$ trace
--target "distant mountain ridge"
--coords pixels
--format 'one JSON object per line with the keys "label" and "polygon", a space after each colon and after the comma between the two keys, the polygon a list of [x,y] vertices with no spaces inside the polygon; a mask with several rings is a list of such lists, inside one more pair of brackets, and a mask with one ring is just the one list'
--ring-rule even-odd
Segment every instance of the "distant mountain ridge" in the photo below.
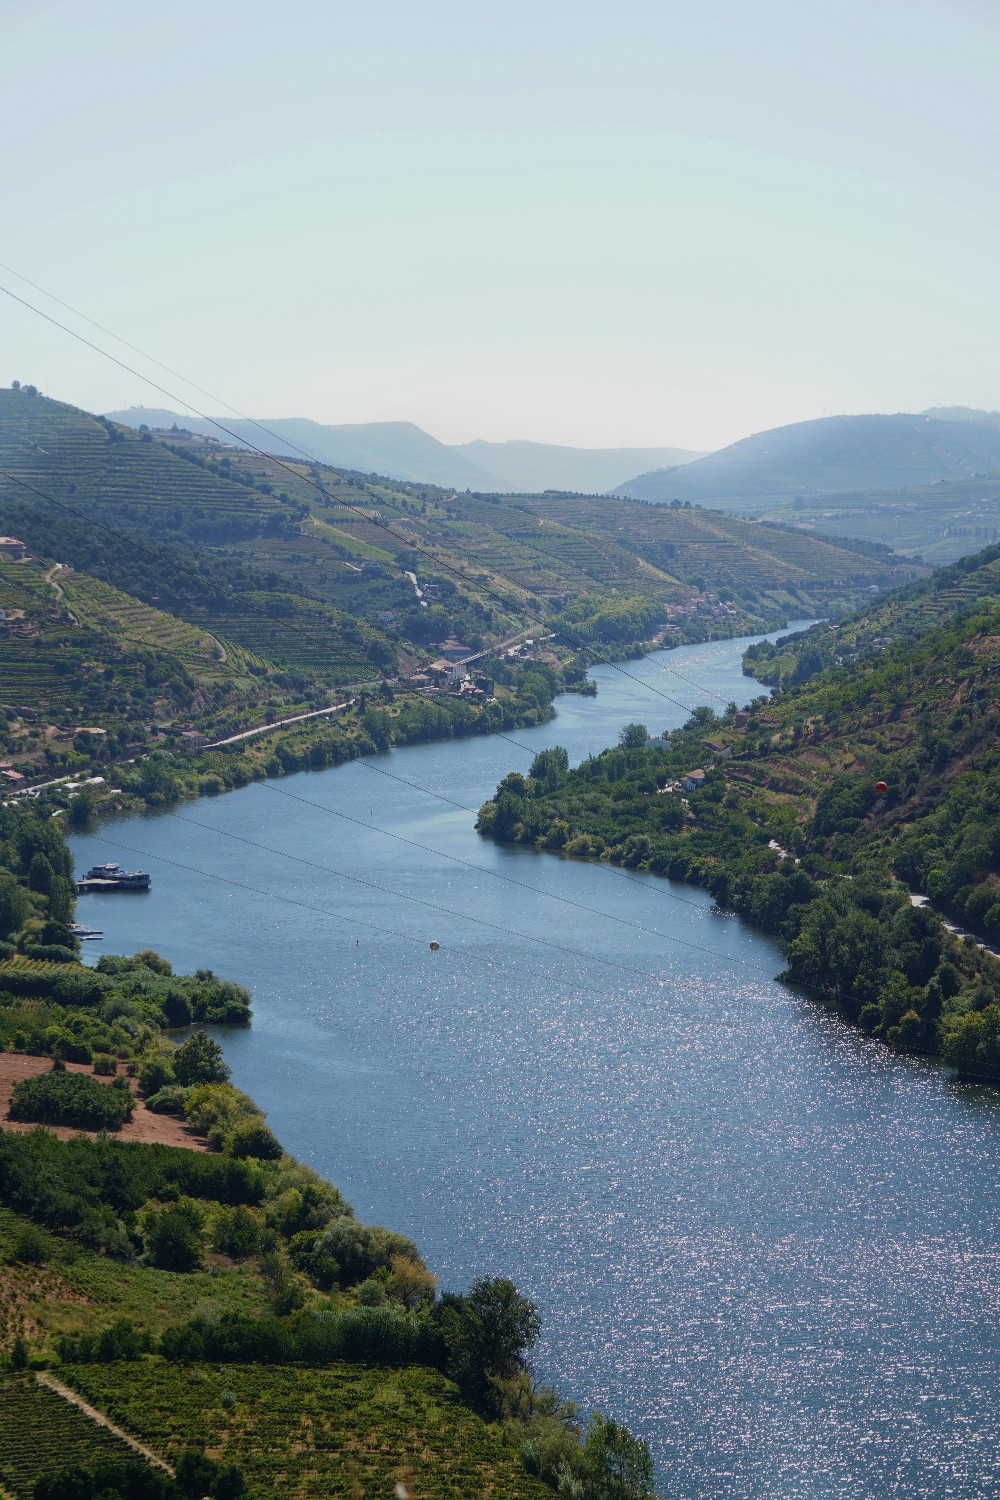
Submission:
{"label": "distant mountain ridge", "polygon": [[[595,449],[521,441],[499,443],[480,440],[458,445],[443,444],[411,422],[324,424],[301,418],[261,419],[260,426],[240,418],[219,417],[219,422],[243,444],[284,456],[309,456],[332,466],[414,482],[499,493],[539,493],[549,489],[587,493],[606,493],[643,468],[674,466],[702,457],[702,453],[676,448],[623,448]],[[233,440],[210,420],[165,409],[140,407],[105,413],[111,419],[133,427],[168,428],[175,426],[229,443]]]}
{"label": "distant mountain ridge", "polygon": [[663,504],[675,500],[752,513],[799,496],[869,490],[888,490],[969,477],[1000,469],[1000,422],[903,414],[826,417],[757,433],[683,467],[643,473],[619,486],[616,493]]}
{"label": "distant mountain ridge", "polygon": [[705,456],[703,452],[676,448],[582,448],[520,440],[497,442],[478,440],[454,446],[452,451],[463,454],[478,465],[498,476],[505,490],[514,493],[542,492],[551,489],[603,495],[621,484],[625,478],[645,468],[663,468],[680,466]]}
{"label": "distant mountain ridge", "polygon": [[230,445],[234,434],[238,444],[301,460],[303,453],[319,462],[363,473],[377,473],[392,478],[461,488],[496,489],[495,477],[410,422],[393,422],[329,425],[302,418],[260,419],[260,424],[239,418],[219,417],[224,432],[212,421],[163,409],[136,407],[105,415],[133,427],[178,427],[216,438]]}

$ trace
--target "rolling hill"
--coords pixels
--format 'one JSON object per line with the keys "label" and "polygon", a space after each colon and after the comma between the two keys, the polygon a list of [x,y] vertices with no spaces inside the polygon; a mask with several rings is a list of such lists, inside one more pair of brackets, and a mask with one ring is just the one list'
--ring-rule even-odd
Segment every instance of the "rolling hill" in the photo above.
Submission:
{"label": "rolling hill", "polygon": [[498,478],[461,452],[440,442],[411,422],[390,422],[330,425],[301,418],[261,419],[261,425],[226,415],[218,419],[235,438],[235,442],[208,420],[163,409],[137,407],[107,414],[110,419],[133,428],[144,426],[162,429],[180,429],[209,436],[230,446],[264,447],[267,451],[301,460],[304,454],[321,463],[366,474],[376,473],[393,478],[462,488],[499,489]]}
{"label": "rolling hill", "polygon": [[894,489],[858,491],[843,494],[798,496],[790,503],[769,504],[761,508],[760,518],[834,537],[849,536],[890,546],[933,565],[944,565],[1000,539],[1000,475],[939,481],[932,484]]}
{"label": "rolling hill", "polygon": [[465,653],[488,651],[518,632],[550,635],[549,664],[567,663],[583,641],[591,651],[619,653],[649,643],[755,633],[794,617],[835,613],[923,573],[885,549],[846,544],[702,510],[652,506],[624,498],[547,495],[510,499],[418,485],[227,449],[179,431],[139,432],[25,390],[0,390],[0,531],[23,541],[30,557],[2,559],[4,609],[24,611],[0,629],[0,701],[14,717],[0,746],[30,778],[74,760],[76,726],[104,729],[107,749],[187,732],[221,738],[283,715],[330,706],[332,692],[389,676],[404,683],[442,655],[442,642],[457,639]]}
{"label": "rolling hill", "polygon": [[[448,446],[409,422],[391,422],[333,425],[302,419],[262,419],[260,425],[229,416],[218,419],[243,444],[300,460],[306,455],[327,465],[414,482],[496,493],[540,492],[549,489],[603,494],[642,469],[688,463],[702,454],[674,447],[591,449],[523,441],[499,442],[476,441]],[[112,420],[131,427],[194,432],[228,444],[232,441],[214,422],[166,409],[137,407],[105,414]]]}
{"label": "rolling hill", "polygon": [[698,452],[675,448],[583,448],[526,441],[490,442],[479,440],[454,446],[453,450],[498,477],[500,491],[512,493],[534,493],[552,489],[590,494],[605,494],[633,475],[645,469],[672,467],[691,462],[705,455]]}
{"label": "rolling hill", "polygon": [[829,417],[761,432],[683,467],[642,474],[618,487],[616,492],[659,503],[692,502],[754,515],[810,497],[865,490],[891,490],[931,484],[943,480],[965,480],[1000,469],[1000,426],[978,420],[944,420],[926,415],[900,414]]}

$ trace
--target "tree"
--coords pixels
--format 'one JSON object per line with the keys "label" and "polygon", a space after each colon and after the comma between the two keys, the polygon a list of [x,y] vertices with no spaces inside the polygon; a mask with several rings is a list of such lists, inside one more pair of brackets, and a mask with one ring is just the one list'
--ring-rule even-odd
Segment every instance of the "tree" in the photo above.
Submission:
{"label": "tree", "polygon": [[524,1367],[524,1356],[537,1340],[541,1325],[537,1307],[518,1293],[513,1283],[503,1278],[479,1277],[465,1297],[447,1294],[440,1301],[438,1315],[447,1354],[448,1372],[471,1401],[488,1408],[494,1403],[494,1380],[508,1380]]}
{"label": "tree", "polygon": [[625,1426],[595,1411],[591,1418],[584,1444],[584,1455],[587,1477],[587,1492],[595,1500],[644,1500],[653,1495],[654,1473],[653,1460],[647,1445],[632,1435]]}
{"label": "tree", "polygon": [[634,722],[626,725],[619,734],[618,743],[622,749],[639,749],[645,746],[649,738],[647,727],[640,723]]}
{"label": "tree", "polygon": [[565,774],[569,767],[569,759],[567,750],[559,745],[539,752],[532,763],[529,773],[530,779],[540,782],[544,790],[551,791],[557,786],[561,775]]}
{"label": "tree", "polygon": [[236,1158],[252,1158],[260,1160],[279,1160],[283,1154],[283,1148],[271,1130],[262,1119],[249,1119],[237,1125],[233,1131],[228,1144],[230,1154]]}
{"label": "tree", "polygon": [[31,860],[28,877],[28,884],[30,889],[35,892],[47,895],[51,889],[54,876],[54,871],[49,861],[43,853],[39,851],[34,854]]}
{"label": "tree", "polygon": [[10,871],[0,869],[0,937],[4,938],[20,929],[26,920],[31,910],[31,903],[27,894]]}
{"label": "tree", "polygon": [[173,1057],[174,1073],[177,1083],[185,1087],[198,1084],[227,1082],[231,1071],[224,1060],[221,1047],[205,1031],[196,1031],[176,1052]]}
{"label": "tree", "polygon": [[201,1261],[202,1245],[195,1214],[185,1205],[177,1204],[153,1215],[147,1222],[145,1241],[147,1259],[155,1267],[169,1271],[188,1272],[197,1268]]}

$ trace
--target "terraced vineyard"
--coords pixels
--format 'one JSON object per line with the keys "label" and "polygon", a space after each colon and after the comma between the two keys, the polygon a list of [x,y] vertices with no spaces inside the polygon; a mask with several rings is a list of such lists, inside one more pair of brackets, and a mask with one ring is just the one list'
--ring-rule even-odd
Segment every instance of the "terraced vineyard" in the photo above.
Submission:
{"label": "terraced vineyard", "polygon": [[[485,497],[223,449],[179,431],[138,432],[20,389],[0,391],[0,469],[37,487],[35,494],[0,476],[0,530],[21,538],[36,561],[0,560],[0,604],[12,617],[0,633],[0,702],[11,722],[2,747],[21,773],[38,780],[94,762],[93,743],[74,743],[78,726],[93,725],[107,732],[105,761],[162,743],[161,724],[178,739],[190,727],[218,739],[263,720],[329,704],[329,692],[426,667],[450,635],[479,649],[529,626],[572,625],[580,639],[622,642],[654,638],[666,626],[693,639],[772,627],[790,614],[833,613],[921,572],[892,557],[706,511],[650,506],[618,497]],[[429,591],[416,595],[409,574]]]}
{"label": "terraced vineyard", "polygon": [[111,631],[130,645],[140,644],[163,649],[171,653],[199,678],[214,680],[224,676],[231,680],[238,669],[238,661],[230,660],[230,648],[215,637],[177,618],[146,604],[100,580],[68,570],[58,576],[68,606],[81,622]]}
{"label": "terraced vineyard", "polygon": [[806,495],[793,504],[772,505],[763,512],[768,518],[808,530],[811,535],[850,535],[890,545],[909,555],[919,554],[926,562],[940,566],[1000,539],[1000,479],[990,475],[892,491],[874,490],[820,496]]}
{"label": "terraced vineyard", "polygon": [[397,1370],[344,1364],[318,1370],[244,1366],[182,1367],[151,1359],[136,1365],[70,1366],[61,1376],[95,1406],[166,1459],[187,1447],[204,1445],[210,1455],[239,1465],[256,1500],[290,1500],[318,1496],[390,1496],[399,1483],[424,1500],[551,1500],[551,1491],[525,1472],[512,1442],[460,1404],[455,1388],[436,1372],[417,1366]]}
{"label": "terraced vineyard", "polygon": [[135,1452],[110,1431],[84,1414],[78,1407],[38,1382],[32,1373],[0,1376],[0,1480],[17,1500],[30,1500],[34,1483],[39,1476],[65,1464],[89,1465],[102,1460],[120,1462],[135,1459]]}

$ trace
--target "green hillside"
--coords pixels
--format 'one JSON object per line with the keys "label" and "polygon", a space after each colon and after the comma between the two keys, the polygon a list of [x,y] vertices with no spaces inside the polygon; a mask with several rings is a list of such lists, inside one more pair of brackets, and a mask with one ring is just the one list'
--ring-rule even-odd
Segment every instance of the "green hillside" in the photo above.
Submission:
{"label": "green hillside", "polygon": [[1000,469],[1000,426],[980,421],[942,420],[931,416],[901,413],[827,417],[758,433],[681,468],[638,475],[618,490],[660,504],[676,499],[757,515],[775,506],[792,504],[798,496],[833,495],[857,491],[902,489],[948,479],[966,479]]}
{"label": "green hillside", "polygon": [[987,475],[892,490],[874,490],[822,496],[800,495],[790,503],[765,505],[760,514],[767,519],[808,530],[813,534],[846,535],[892,546],[898,551],[936,565],[945,564],[1000,539],[1000,479]]}
{"label": "green hillside", "polygon": [[[645,727],[635,725],[619,745],[569,772],[553,751],[539,756],[529,777],[510,775],[479,813],[482,833],[576,856],[597,857],[706,886],[719,902],[784,939],[788,955],[787,978],[839,1006],[849,1018],[898,1049],[938,1053],[966,1075],[1000,1079],[1000,913],[1000,549],[993,549],[836,626],[820,626],[785,645],[752,647],[747,664],[785,685],[774,700],[759,699],[750,712],[698,710],[685,728],[648,747]],[[703,785],[684,790],[683,776],[696,769],[706,772]],[[941,919],[970,931],[963,941],[952,935]]]}
{"label": "green hillside", "polygon": [[[149,748],[164,734],[199,733],[213,739],[334,703],[336,693],[389,677],[397,692],[423,692],[420,674],[457,638],[459,654],[492,650],[519,632],[547,640],[532,656],[552,671],[544,680],[549,694],[581,677],[580,644],[597,654],[773,628],[790,615],[833,614],[922,573],[882,548],[838,543],[697,510],[653,507],[629,500],[555,495],[505,498],[443,490],[230,450],[181,429],[153,437],[21,389],[0,391],[0,530],[25,542],[30,558],[0,562],[7,609],[22,612],[0,632],[0,699],[10,720],[1,748],[30,779],[86,765],[87,744],[75,743],[79,726],[104,730],[104,766],[125,746]],[[535,712],[535,693],[522,694],[506,663],[484,659],[479,690],[519,702],[514,723]]]}
{"label": "green hillside", "polygon": [[[430,574],[462,629],[488,625],[507,626],[531,602],[521,590],[561,597],[583,590],[637,588],[664,602],[687,599],[694,593],[736,588],[762,613],[789,585],[812,591],[817,600],[831,591],[890,585],[901,578],[895,559],[792,536],[780,542],[736,521],[726,524],[725,535],[693,529],[691,517],[647,511],[628,502],[560,497],[507,501],[364,478],[299,462],[286,464],[214,445],[179,432],[163,442],[25,392],[1,391],[0,396],[0,467],[45,489],[86,516],[161,544],[178,545],[266,571],[261,590],[282,580],[311,599],[356,613],[383,613],[385,576],[378,570],[389,569],[393,600],[420,614],[404,568]],[[0,501],[26,503],[15,487],[0,482]],[[745,577],[739,565],[742,551],[752,560]],[[119,585],[143,598],[150,580],[142,588]],[[92,557],[79,563],[101,577]]]}
{"label": "green hillside", "polygon": [[383,1496],[399,1484],[420,1495],[540,1500],[548,1492],[584,1494],[596,1500],[652,1500],[652,1463],[647,1447],[596,1413],[583,1432],[573,1407],[534,1382],[526,1359],[541,1330],[537,1309],[504,1277],[479,1276],[466,1294],[438,1293],[436,1278],[405,1235],[361,1222],[336,1188],[285,1154],[253,1100],[232,1087],[221,1047],[204,1029],[188,1030],[180,1044],[167,1030],[249,1023],[249,992],[203,968],[185,977],[150,950],[83,966],[69,924],[73,909],[70,852],[47,807],[0,805],[0,1376],[0,1487],[15,1500],[188,1500],[315,1495]]}

